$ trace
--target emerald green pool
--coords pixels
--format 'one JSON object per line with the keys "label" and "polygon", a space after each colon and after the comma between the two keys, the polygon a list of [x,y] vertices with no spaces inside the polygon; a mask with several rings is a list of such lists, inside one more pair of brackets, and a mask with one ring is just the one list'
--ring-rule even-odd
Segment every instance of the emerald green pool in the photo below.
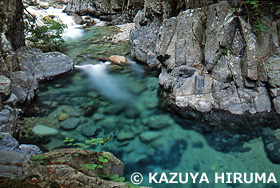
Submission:
{"label": "emerald green pool", "polygon": [[[129,42],[113,44],[108,40],[95,41],[105,36],[109,36],[117,32],[115,28],[101,27],[92,27],[85,30],[85,35],[81,40],[69,42],[67,51],[68,55],[74,59],[75,63],[79,64],[85,68],[78,68],[73,72],[51,81],[40,84],[40,91],[37,99],[34,104],[35,113],[27,118],[22,122],[27,126],[44,125],[58,130],[57,134],[48,136],[46,141],[40,145],[49,150],[67,146],[62,142],[65,137],[74,138],[77,143],[90,138],[105,138],[111,136],[111,140],[107,143],[90,149],[98,151],[110,151],[125,163],[125,176],[130,182],[130,176],[136,171],[143,175],[144,181],[139,185],[154,187],[179,188],[184,187],[209,187],[213,188],[224,187],[270,187],[266,184],[260,183],[243,184],[239,183],[215,183],[215,173],[237,172],[242,173],[268,173],[274,173],[276,178],[280,182],[280,166],[270,162],[266,156],[261,138],[259,137],[246,139],[238,144],[230,144],[226,137],[218,132],[211,132],[203,131],[201,123],[195,121],[183,120],[165,108],[161,108],[162,104],[158,96],[159,88],[157,74],[143,65],[133,64],[129,66],[113,68],[99,61],[99,58],[105,59],[112,55],[122,55],[129,58],[130,51]],[[184,173],[189,172],[202,174],[206,173],[210,183],[203,182],[192,184],[192,178],[185,184],[152,183],[148,183],[149,173],[164,173],[168,174],[173,172]],[[61,114],[67,114],[71,120],[64,126],[62,122],[58,120]],[[160,180],[160,174],[155,179]],[[280,185],[272,183],[276,187]]]}

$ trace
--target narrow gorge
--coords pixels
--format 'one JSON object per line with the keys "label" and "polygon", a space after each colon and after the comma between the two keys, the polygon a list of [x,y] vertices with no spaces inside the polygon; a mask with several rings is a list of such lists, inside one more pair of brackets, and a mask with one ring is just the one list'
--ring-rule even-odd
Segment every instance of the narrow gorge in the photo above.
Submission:
{"label": "narrow gorge", "polygon": [[[244,174],[257,173],[273,174],[280,182],[280,128],[280,57],[279,53],[280,19],[280,3],[271,1],[243,1],[147,0],[143,1],[131,0],[81,0],[2,0],[0,4],[1,39],[0,73],[0,187],[158,187],[162,188],[173,187],[278,187],[280,184],[274,181],[252,183],[236,182],[231,179],[223,183],[214,181],[217,174],[227,173],[240,173]],[[167,180],[162,183],[151,182],[151,174],[173,173],[197,173],[200,179],[203,173],[207,175],[209,182],[194,183],[191,179],[186,183],[169,184]],[[137,184],[132,177],[136,173],[141,173],[143,182]]]}

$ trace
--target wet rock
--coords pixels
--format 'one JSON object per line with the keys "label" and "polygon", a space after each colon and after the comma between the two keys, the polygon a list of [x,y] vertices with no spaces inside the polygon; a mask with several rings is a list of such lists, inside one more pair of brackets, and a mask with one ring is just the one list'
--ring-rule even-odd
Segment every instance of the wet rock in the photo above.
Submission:
{"label": "wet rock", "polygon": [[[65,7],[61,4],[56,4],[52,6],[55,8],[58,9],[63,9]],[[62,2],[62,3],[66,4],[63,2]],[[67,3],[67,2],[66,1],[66,3]]]}
{"label": "wet rock", "polygon": [[121,113],[124,109],[124,106],[115,104],[114,104],[107,106],[105,109],[104,113],[112,115],[117,115]]}
{"label": "wet rock", "polygon": [[172,126],[174,124],[175,124],[174,120],[168,116],[163,115],[159,115],[157,116],[153,116],[142,120],[143,124],[147,125],[151,130],[157,130],[164,129],[164,128]]}
{"label": "wet rock", "polygon": [[98,121],[103,119],[106,117],[101,113],[95,113],[93,116],[93,120],[96,121]]}
{"label": "wet rock", "polygon": [[90,137],[96,135],[98,130],[100,129],[93,123],[95,122],[88,122],[87,124],[83,125],[81,125],[81,129],[80,132],[83,136]]}
{"label": "wet rock", "polygon": [[140,135],[140,139],[142,142],[147,144],[162,136],[162,133],[161,132],[153,131],[147,131],[149,132],[145,132]]}
{"label": "wet rock", "polygon": [[71,70],[73,70],[73,60],[67,56],[61,53],[57,52],[53,52],[43,53],[41,50],[33,48],[23,47],[16,51],[16,54],[18,58],[20,65],[21,70],[28,72],[30,72],[37,80],[41,80],[50,79],[63,73],[65,73]]}
{"label": "wet rock", "polygon": [[130,64],[129,60],[125,57],[124,56],[120,56],[114,55],[116,56],[111,56],[109,57],[109,61],[113,64],[120,65],[122,66]]}
{"label": "wet rock", "polygon": [[124,70],[124,67],[123,67],[119,65],[111,65],[108,67],[110,72],[118,72]]}
{"label": "wet rock", "polygon": [[139,109],[137,107],[131,106],[132,107],[127,107],[125,111],[125,115],[126,117],[131,119],[135,119],[139,117],[140,113]]}
{"label": "wet rock", "polygon": [[133,132],[129,131],[121,131],[117,136],[117,140],[119,141],[123,141],[130,140],[134,139],[135,136]]}
{"label": "wet rock", "polygon": [[45,2],[39,2],[39,7],[43,9],[48,9],[50,7],[49,3]]}
{"label": "wet rock", "polygon": [[273,99],[273,104],[277,113],[280,114],[280,96],[277,97]]}
{"label": "wet rock", "polygon": [[60,126],[62,129],[69,130],[75,129],[79,124],[80,123],[80,119],[79,118],[71,117],[62,122],[60,122]]}
{"label": "wet rock", "polygon": [[37,125],[33,127],[32,130],[35,134],[42,136],[52,136],[58,134],[58,130],[54,128],[49,127],[42,125]]}
{"label": "wet rock", "polygon": [[274,131],[269,128],[264,128],[261,133],[263,142],[264,144],[265,150],[267,154],[267,156],[272,163],[280,164],[280,152],[279,150],[280,146],[280,141],[275,135]]}
{"label": "wet rock", "polygon": [[[3,104],[8,105],[12,107],[15,107],[17,100],[17,96],[16,95],[12,93],[7,100],[4,101]],[[1,111],[1,107],[0,109]]]}
{"label": "wet rock", "polygon": [[59,121],[63,121],[69,118],[69,115],[65,113],[64,113],[60,115],[58,119]]}
{"label": "wet rock", "polygon": [[150,122],[148,125],[151,130],[158,130],[163,129],[171,125],[167,122]]}
{"label": "wet rock", "polygon": [[15,71],[17,72],[13,72],[11,77],[12,85],[12,93],[14,93],[16,95],[18,104],[19,103],[23,103],[28,100],[32,100],[35,96],[38,89],[38,83],[35,77],[30,74],[29,71],[25,72],[26,71]]}
{"label": "wet rock", "polygon": [[134,83],[129,84],[129,85],[128,89],[135,94],[139,94],[146,90],[147,90],[147,86],[141,83],[134,82]]}
{"label": "wet rock", "polygon": [[[94,186],[102,188],[113,187],[120,187],[129,188],[125,183],[117,182],[112,182],[108,181],[98,178],[98,174],[105,173],[112,175],[117,174],[121,177],[123,176],[123,172],[124,164],[110,153],[106,152],[96,152],[83,150],[73,149],[61,149],[59,150],[54,150],[50,152],[43,154],[46,156],[43,164],[38,164],[30,162],[24,167],[22,175],[18,177],[20,180],[27,181],[31,178],[35,178],[39,181],[43,181],[45,187],[47,187],[54,182],[62,186],[67,186],[69,185],[77,187],[82,187],[89,188]],[[111,157],[107,164],[103,164],[103,168],[97,168],[94,170],[89,170],[85,169],[81,171],[77,169],[83,169],[83,164],[99,164],[99,157],[105,154],[107,154]],[[51,171],[59,174],[59,178],[52,178],[54,177],[47,172]]]}
{"label": "wet rock", "polygon": [[76,14],[71,14],[71,15],[73,19],[76,24],[81,25],[85,22],[84,21],[82,17]]}
{"label": "wet rock", "polygon": [[88,107],[84,109],[84,113],[83,116],[87,117],[91,116],[95,113],[97,109],[94,107]]}
{"label": "wet rock", "polygon": [[159,38],[157,34],[159,29],[158,26],[156,26],[149,28],[137,29],[132,31],[130,36],[132,49],[131,52],[131,56],[133,59],[137,59],[142,62],[148,64],[149,67],[153,68],[157,67],[160,63],[155,52],[156,47],[158,38]]}

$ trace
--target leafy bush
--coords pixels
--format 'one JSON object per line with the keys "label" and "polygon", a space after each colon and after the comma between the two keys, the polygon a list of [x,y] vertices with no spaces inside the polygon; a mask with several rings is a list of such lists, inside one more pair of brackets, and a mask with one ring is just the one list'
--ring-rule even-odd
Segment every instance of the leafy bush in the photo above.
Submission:
{"label": "leafy bush", "polygon": [[26,24],[26,39],[28,43],[28,45],[32,47],[39,48],[44,52],[49,51],[63,51],[63,46],[65,42],[63,38],[62,39],[62,34],[64,30],[67,26],[60,21],[56,21],[52,19],[49,20],[44,22],[44,25],[41,26],[37,24],[33,24],[37,22],[30,22]]}

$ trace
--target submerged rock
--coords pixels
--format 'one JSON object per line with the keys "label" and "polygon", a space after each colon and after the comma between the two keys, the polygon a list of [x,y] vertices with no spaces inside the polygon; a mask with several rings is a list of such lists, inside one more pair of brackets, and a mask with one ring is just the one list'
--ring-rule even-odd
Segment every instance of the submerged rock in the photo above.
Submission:
{"label": "submerged rock", "polygon": [[95,122],[91,121],[89,122],[81,125],[80,133],[84,136],[89,137],[91,137],[97,134],[97,133],[100,128],[95,124],[93,123]]}
{"label": "submerged rock", "polygon": [[161,132],[155,131],[147,131],[149,132],[145,132],[140,135],[140,139],[142,142],[147,144],[150,143],[156,139],[162,136],[163,134]]}
{"label": "submerged rock", "polygon": [[279,151],[280,145],[280,139],[278,139],[275,135],[274,131],[269,128],[264,128],[262,132],[261,133],[262,138],[264,145],[265,150],[267,154],[267,156],[271,162],[278,164],[280,163],[280,149]]}
{"label": "submerged rock", "polygon": [[79,118],[71,117],[69,118],[64,121],[60,122],[60,126],[62,129],[69,130],[75,129],[79,124],[80,123],[80,119]]}
{"label": "submerged rock", "polygon": [[69,118],[71,116],[67,115],[69,114],[63,113],[59,116],[58,120],[61,121],[63,121]]}
{"label": "submerged rock", "polygon": [[129,131],[121,131],[117,136],[117,140],[120,141],[132,140],[135,136],[133,132]]}
{"label": "submerged rock", "polygon": [[37,125],[33,127],[32,130],[34,133],[40,136],[50,136],[58,134],[58,130],[54,128],[49,127],[42,125]]}

